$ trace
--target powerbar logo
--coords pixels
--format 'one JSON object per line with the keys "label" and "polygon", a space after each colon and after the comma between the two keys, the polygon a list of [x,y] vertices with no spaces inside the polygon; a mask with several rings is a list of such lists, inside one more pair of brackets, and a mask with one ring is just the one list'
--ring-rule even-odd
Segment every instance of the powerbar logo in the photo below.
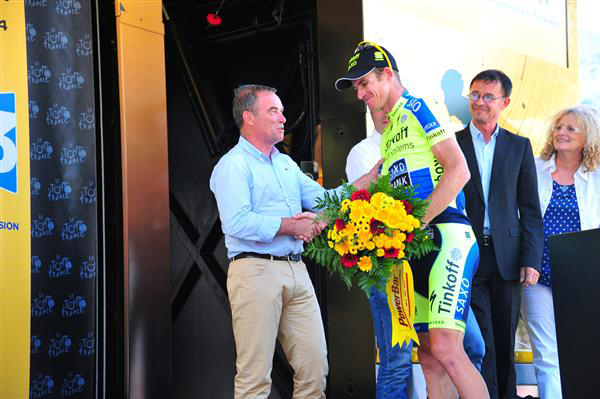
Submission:
{"label": "powerbar logo", "polygon": [[0,189],[16,194],[17,192],[17,179],[18,157],[17,146],[16,123],[16,97],[14,93],[0,93]]}

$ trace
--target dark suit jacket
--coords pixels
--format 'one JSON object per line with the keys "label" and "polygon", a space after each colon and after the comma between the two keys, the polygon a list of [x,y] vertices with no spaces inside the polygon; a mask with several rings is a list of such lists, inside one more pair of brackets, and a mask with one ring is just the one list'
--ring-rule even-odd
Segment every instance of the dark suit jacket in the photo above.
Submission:
{"label": "dark suit jacket", "polygon": [[[498,134],[493,158],[488,200],[491,233],[499,272],[505,280],[519,280],[520,267],[527,266],[540,270],[543,247],[544,234],[538,194],[536,172],[530,139],[513,134],[501,127]],[[456,133],[458,142],[466,158],[472,177],[463,189],[466,201],[466,210],[480,246],[482,246],[485,205],[480,173],[470,132],[468,127]]]}

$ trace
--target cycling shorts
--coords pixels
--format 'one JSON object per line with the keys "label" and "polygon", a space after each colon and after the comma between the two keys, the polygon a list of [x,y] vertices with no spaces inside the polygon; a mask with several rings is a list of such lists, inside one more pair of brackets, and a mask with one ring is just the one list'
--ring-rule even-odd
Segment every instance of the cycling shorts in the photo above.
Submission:
{"label": "cycling shorts", "polygon": [[458,330],[464,333],[470,303],[472,280],[479,264],[479,248],[473,231],[469,224],[457,223],[441,223],[429,226],[431,236],[439,250],[432,252],[417,260],[411,261],[414,278],[415,294],[415,328],[417,332],[427,332],[429,328],[446,328]]}

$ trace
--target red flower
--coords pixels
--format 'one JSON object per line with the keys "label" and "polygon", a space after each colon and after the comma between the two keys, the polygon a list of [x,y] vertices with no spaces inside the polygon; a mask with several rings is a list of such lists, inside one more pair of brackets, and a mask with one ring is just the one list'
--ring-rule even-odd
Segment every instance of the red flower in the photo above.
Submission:
{"label": "red flower", "polygon": [[335,220],[335,226],[338,231],[339,231],[343,230],[346,226],[346,222],[342,219],[339,218]]}
{"label": "red flower", "polygon": [[412,233],[408,233],[406,236],[405,242],[412,242],[414,238],[414,234]]}
{"label": "red flower", "polygon": [[374,235],[384,234],[385,232],[385,225],[380,221],[376,219],[372,218],[370,221],[370,232]]}
{"label": "red flower", "polygon": [[358,263],[358,256],[355,254],[353,254],[348,253],[343,256],[342,256],[340,260],[343,266],[347,268],[351,268],[355,267]]}
{"label": "red flower", "polygon": [[384,247],[385,255],[384,253],[384,258],[397,258],[398,256],[399,251],[397,248],[393,248],[385,249]]}
{"label": "red flower", "polygon": [[350,199],[351,201],[360,200],[370,201],[371,197],[370,193],[365,189],[355,191],[351,196]]}
{"label": "red flower", "polygon": [[413,208],[411,204],[406,200],[400,200],[403,202],[405,209],[407,213],[408,214],[412,214],[413,210]]}

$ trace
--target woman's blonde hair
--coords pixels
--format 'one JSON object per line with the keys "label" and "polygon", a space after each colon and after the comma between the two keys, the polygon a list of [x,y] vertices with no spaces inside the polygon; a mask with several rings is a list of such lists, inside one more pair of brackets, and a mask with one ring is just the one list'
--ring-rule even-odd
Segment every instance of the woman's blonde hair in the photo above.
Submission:
{"label": "woman's blonde hair", "polygon": [[600,165],[600,112],[596,109],[590,106],[584,105],[579,105],[564,109],[555,114],[552,118],[546,134],[546,142],[541,152],[540,157],[544,160],[548,160],[556,151],[553,145],[553,134],[554,128],[564,116],[571,114],[575,117],[585,137],[583,152],[583,159],[582,163],[586,171],[595,171]]}

